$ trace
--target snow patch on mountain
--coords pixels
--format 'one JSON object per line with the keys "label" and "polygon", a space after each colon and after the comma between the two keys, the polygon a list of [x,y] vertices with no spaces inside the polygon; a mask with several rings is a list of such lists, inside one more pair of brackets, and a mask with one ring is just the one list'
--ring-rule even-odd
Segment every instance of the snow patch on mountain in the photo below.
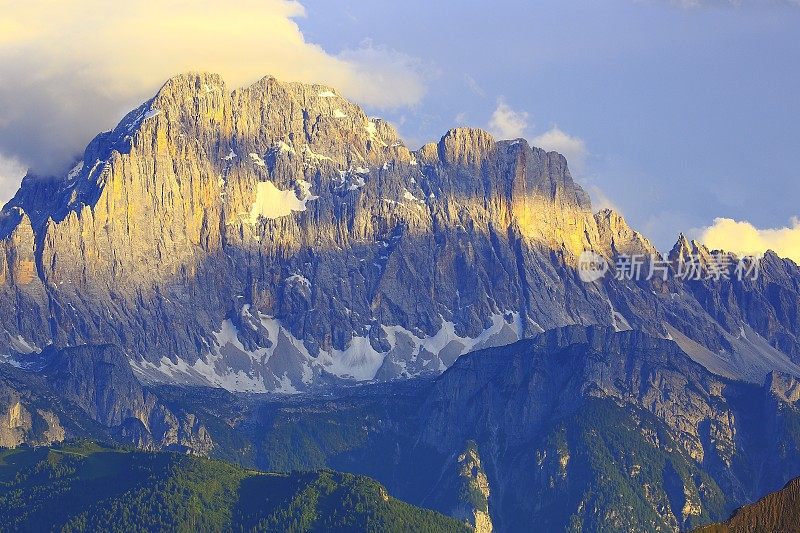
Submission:
{"label": "snow patch on mountain", "polygon": [[373,348],[368,337],[353,337],[346,350],[332,350],[321,354],[320,361],[326,371],[339,377],[359,381],[367,381],[373,379],[381,365],[386,354],[378,351]]}
{"label": "snow patch on mountain", "polygon": [[359,176],[356,176],[348,187],[347,190],[352,191],[357,190],[365,186],[366,183],[363,177]]}
{"label": "snow patch on mountain", "polygon": [[331,157],[315,152],[309,145],[303,145],[303,152],[307,157],[309,159],[313,161],[334,161]]}
{"label": "snow patch on mountain", "polygon": [[307,277],[300,274],[293,274],[285,279],[285,283],[299,283],[309,288],[311,284]]}
{"label": "snow patch on mountain", "polygon": [[272,181],[257,182],[256,197],[249,214],[249,220],[251,224],[256,224],[260,218],[275,219],[290,215],[294,212],[305,211],[307,201],[318,198],[309,194],[310,183],[301,181],[300,186],[303,192],[303,198],[298,198],[294,190],[279,190]]}
{"label": "snow patch on mountain", "polygon": [[295,154],[296,153],[294,148],[285,142],[283,141],[278,141],[275,146],[274,149],[275,149],[279,152],[283,152],[291,154]]}
{"label": "snow patch on mountain", "polygon": [[[30,354],[40,352],[41,350],[34,342],[26,340],[25,338],[18,334],[15,336],[9,336],[11,349],[17,353],[26,354]],[[7,336],[9,334],[6,332]]]}
{"label": "snow patch on mountain", "polygon": [[[410,348],[408,361],[395,362],[403,368],[403,376],[410,377],[422,374],[443,372],[455,358],[469,351],[512,343],[522,337],[523,327],[518,313],[495,314],[491,318],[491,325],[475,338],[457,335],[454,322],[444,321],[439,331],[433,336],[419,336],[399,325],[381,326],[390,344],[389,351],[375,350],[368,336],[354,336],[345,349],[321,350],[316,357],[312,356],[301,340],[297,338],[276,319],[254,310],[247,304],[242,307],[240,314],[244,323],[252,319],[251,328],[265,328],[270,342],[270,346],[248,349],[242,341],[243,336],[231,319],[224,320],[211,343],[205,356],[191,364],[179,359],[176,363],[165,357],[157,365],[146,361],[132,362],[138,374],[147,380],[209,385],[239,392],[269,392],[291,394],[300,393],[313,386],[315,381],[325,374],[353,382],[365,382],[374,380],[387,359],[400,344]],[[310,282],[304,277],[296,273],[287,279],[304,285]],[[434,357],[420,365],[419,359]],[[293,359],[287,368],[286,355]]]}
{"label": "snow patch on mountain", "polygon": [[146,120],[154,117],[160,114],[162,110],[158,109],[149,109],[144,115],[142,120]]}
{"label": "snow patch on mountain", "polygon": [[84,167],[83,161],[81,160],[69,171],[66,177],[67,182],[72,183],[80,174]]}
{"label": "snow patch on mountain", "polygon": [[256,153],[250,153],[249,155],[254,164],[255,164],[261,167],[266,167],[266,165],[262,158]]}

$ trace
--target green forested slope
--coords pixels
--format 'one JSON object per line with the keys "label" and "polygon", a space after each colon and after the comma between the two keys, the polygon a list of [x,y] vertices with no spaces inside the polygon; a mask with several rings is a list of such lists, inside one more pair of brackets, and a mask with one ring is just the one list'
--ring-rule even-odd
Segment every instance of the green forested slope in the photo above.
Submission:
{"label": "green forested slope", "polygon": [[48,448],[4,450],[0,454],[0,524],[8,531],[294,531],[469,531],[465,525],[435,512],[412,506],[389,496],[381,485],[366,477],[329,471],[288,474],[266,474],[218,461],[178,454],[114,449],[86,442]]}

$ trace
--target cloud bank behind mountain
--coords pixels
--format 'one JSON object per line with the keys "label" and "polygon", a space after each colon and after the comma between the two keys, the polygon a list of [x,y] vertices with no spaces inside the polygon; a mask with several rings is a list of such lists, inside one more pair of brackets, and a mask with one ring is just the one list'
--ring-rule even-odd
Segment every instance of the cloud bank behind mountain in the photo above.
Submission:
{"label": "cloud bank behind mountain", "polygon": [[800,265],[800,218],[794,217],[790,222],[790,226],[778,228],[758,228],[746,221],[739,221],[728,218],[716,218],[711,226],[698,230],[698,239],[711,249],[719,249],[734,252],[741,255],[759,255],[768,250],[772,250],[780,256],[791,259]]}
{"label": "cloud bank behind mountain", "polygon": [[124,113],[148,97],[169,77],[185,71],[210,71],[220,73],[233,89],[270,74],[287,81],[320,82],[334,86],[349,98],[373,108],[386,109],[415,105],[422,97],[426,89],[415,58],[365,40],[359,47],[331,53],[306,39],[295,21],[306,13],[298,2],[282,0],[246,0],[234,3],[177,0],[145,1],[111,4],[98,0],[58,3],[35,0],[23,3],[0,0],[0,71],[4,73],[0,89],[0,155],[7,169],[30,168],[35,174],[61,173],[95,133],[111,128]]}

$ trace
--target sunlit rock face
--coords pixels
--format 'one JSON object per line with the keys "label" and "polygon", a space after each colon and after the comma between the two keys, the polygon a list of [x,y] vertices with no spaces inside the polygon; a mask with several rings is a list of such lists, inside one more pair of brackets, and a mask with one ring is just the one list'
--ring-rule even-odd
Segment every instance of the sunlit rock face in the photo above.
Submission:
{"label": "sunlit rock face", "polygon": [[[732,347],[726,338],[741,324],[719,324],[695,298],[678,284],[625,284],[607,280],[586,285],[573,271],[581,252],[591,248],[609,257],[635,249],[652,250],[652,246],[614,213],[593,215],[587,194],[572,180],[564,156],[529,146],[524,140],[498,141],[482,130],[461,128],[448,131],[439,141],[410,152],[389,123],[368,116],[330,87],[281,82],[269,77],[231,93],[217,74],[187,74],[170,79],[155,97],[127,115],[113,130],[96,136],[72,170],[59,179],[27,178],[17,195],[2,211],[0,238],[0,353],[35,354],[48,345],[115,344],[125,349],[141,379],[218,385],[234,390],[294,392],[347,380],[391,379],[441,371],[468,350],[507,343],[553,327],[577,323],[639,328],[664,337],[671,335],[667,323],[715,353]],[[790,323],[757,330],[768,347],[785,338]],[[766,363],[753,370],[753,379],[772,369]]]}

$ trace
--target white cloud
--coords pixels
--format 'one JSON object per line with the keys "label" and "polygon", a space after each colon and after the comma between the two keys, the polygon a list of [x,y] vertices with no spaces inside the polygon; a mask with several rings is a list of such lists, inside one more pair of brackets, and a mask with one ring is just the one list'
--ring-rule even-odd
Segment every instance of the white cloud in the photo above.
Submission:
{"label": "white cloud", "polygon": [[501,98],[497,101],[497,106],[491,116],[488,127],[489,131],[496,137],[503,139],[514,139],[524,137],[528,126],[528,113],[524,111],[517,111],[513,109]]}
{"label": "white cloud", "polygon": [[0,208],[9,200],[10,200],[17,188],[26,170],[24,166],[17,161],[12,159],[7,159],[0,156]]}
{"label": "white cloud", "polygon": [[761,254],[770,249],[782,257],[789,258],[800,265],[800,218],[792,217],[789,227],[760,229],[745,221],[738,221],[728,218],[715,218],[713,225],[691,232],[698,235],[697,239],[711,249],[721,249],[742,255]]}
{"label": "white cloud", "polygon": [[622,215],[623,213],[621,209],[605,192],[605,191],[598,186],[593,184],[588,184],[583,186],[589,194],[592,202],[592,207],[595,212],[605,209],[610,209]]}
{"label": "white cloud", "polygon": [[[550,151],[555,151],[565,156],[572,170],[577,174],[583,174],[585,169],[585,163],[587,152],[585,143],[581,138],[568,134],[554,125],[551,129],[530,139],[532,145]],[[500,139],[512,139],[525,137],[526,132],[532,126],[529,122],[529,115],[526,111],[516,110],[510,107],[501,97],[497,100],[497,105],[490,118],[488,129],[494,136]]]}
{"label": "white cloud", "polygon": [[359,103],[380,108],[395,108],[417,104],[425,92],[424,80],[414,60],[407,55],[367,42],[334,55],[305,39],[294,19],[305,15],[302,4],[288,0],[244,0],[228,3],[205,0],[151,0],[110,4],[101,0],[66,2],[0,0],[0,71],[4,72],[0,89],[0,153],[46,173],[62,170],[96,132],[110,128],[124,113],[154,93],[168,77],[188,70],[219,72],[232,90],[269,74],[285,80],[327,83]]}
{"label": "white cloud", "polygon": [[471,75],[465,74],[464,76],[464,80],[468,88],[476,95],[483,98],[486,96],[486,92],[477,82]]}
{"label": "white cloud", "polygon": [[361,103],[384,109],[390,109],[416,105],[425,94],[425,88],[420,75],[421,67],[416,59],[403,53],[375,44],[370,40],[364,40],[358,49],[346,49],[336,55],[336,59],[345,63],[349,67],[344,76],[340,75],[341,83],[337,84],[332,80],[309,78],[309,81],[318,81],[340,87],[343,93]]}
{"label": "white cloud", "polygon": [[587,152],[585,142],[578,137],[567,134],[556,126],[553,126],[550,130],[531,139],[531,143],[548,151],[555,151],[565,156],[572,169],[578,174],[582,174],[585,168],[585,160]]}

